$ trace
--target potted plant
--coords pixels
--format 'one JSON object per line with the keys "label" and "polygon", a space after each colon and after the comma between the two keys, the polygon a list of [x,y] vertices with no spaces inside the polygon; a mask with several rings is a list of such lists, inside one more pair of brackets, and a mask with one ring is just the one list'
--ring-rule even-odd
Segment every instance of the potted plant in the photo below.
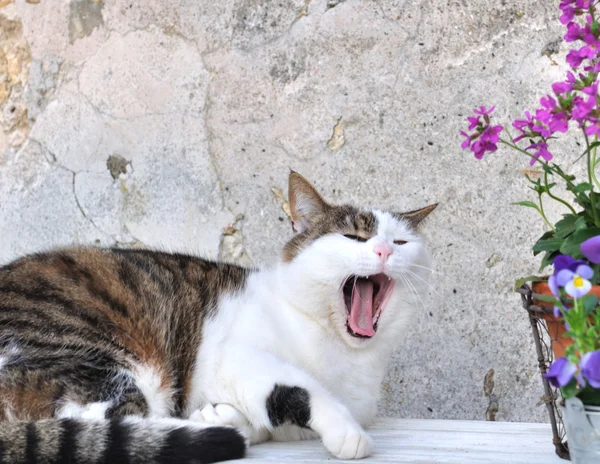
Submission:
{"label": "potted plant", "polygon": [[558,256],[554,262],[554,273],[548,278],[548,285],[553,296],[554,309],[555,315],[563,321],[567,331],[565,335],[573,341],[566,349],[564,356],[554,360],[545,376],[552,385],[560,388],[565,401],[565,422],[571,458],[574,463],[585,463],[600,462],[600,312],[598,308],[598,296],[591,292],[593,287],[591,281],[596,273],[588,263],[596,265],[600,264],[600,236],[595,236],[583,242],[579,251],[585,256],[586,260],[578,260],[566,255]]}
{"label": "potted plant", "polygon": [[[526,175],[533,198],[516,204],[535,210],[547,227],[547,231],[532,245],[533,255],[543,254],[539,272],[554,264],[552,276],[530,276],[517,280],[517,288],[525,282],[532,282],[536,304],[546,308],[544,316],[550,333],[557,342],[552,344],[556,355],[545,379],[560,388],[566,401],[567,432],[573,462],[600,462],[600,407],[600,381],[600,312],[598,308],[600,288],[600,183],[595,170],[600,161],[598,154],[600,127],[600,101],[598,91],[600,68],[600,2],[596,0],[561,0],[559,6],[561,13],[560,22],[566,26],[565,42],[572,44],[566,60],[570,68],[563,80],[552,84],[552,92],[542,97],[539,108],[512,122],[512,130],[494,123],[492,114],[495,108],[478,107],[468,119],[468,130],[461,132],[463,149],[472,151],[477,159],[494,152],[501,144],[519,152],[528,159],[530,165],[539,167],[537,176]],[[579,180],[554,158],[554,140],[567,133],[578,134],[583,142],[583,149],[568,161],[585,163],[585,177]],[[549,221],[544,207],[547,201],[557,202],[565,211],[558,222]],[[587,443],[582,442],[573,427],[586,431]],[[596,449],[586,448],[585,443],[594,445]]]}

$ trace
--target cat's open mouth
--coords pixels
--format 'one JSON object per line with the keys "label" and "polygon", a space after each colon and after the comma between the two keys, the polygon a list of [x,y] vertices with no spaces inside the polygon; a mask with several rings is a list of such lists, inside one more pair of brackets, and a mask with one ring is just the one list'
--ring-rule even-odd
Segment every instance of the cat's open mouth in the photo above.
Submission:
{"label": "cat's open mouth", "polygon": [[343,295],[347,313],[347,329],[351,336],[362,338],[370,338],[374,336],[377,330],[377,324],[383,310],[392,291],[394,284],[394,280],[382,273],[366,277],[354,276],[350,276],[343,285]]}

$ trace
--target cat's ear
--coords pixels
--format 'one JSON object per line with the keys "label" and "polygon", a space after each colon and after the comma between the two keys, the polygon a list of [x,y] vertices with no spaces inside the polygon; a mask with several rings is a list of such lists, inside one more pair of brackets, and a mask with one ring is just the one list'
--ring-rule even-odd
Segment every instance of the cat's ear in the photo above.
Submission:
{"label": "cat's ear", "polygon": [[397,214],[399,217],[408,221],[412,227],[416,228],[439,204],[436,203],[417,210]]}
{"label": "cat's ear", "polygon": [[326,212],[330,207],[310,182],[301,175],[294,171],[290,171],[288,186],[288,195],[293,229],[298,232],[303,232],[312,226],[316,218]]}

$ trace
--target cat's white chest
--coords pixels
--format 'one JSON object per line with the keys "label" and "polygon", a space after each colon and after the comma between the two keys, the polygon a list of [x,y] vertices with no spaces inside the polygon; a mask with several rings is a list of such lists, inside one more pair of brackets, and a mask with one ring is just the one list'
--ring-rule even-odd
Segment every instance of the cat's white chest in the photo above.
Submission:
{"label": "cat's white chest", "polygon": [[376,412],[377,401],[379,397],[381,379],[383,374],[384,368],[378,364],[373,365],[367,357],[339,347],[324,343],[314,358],[319,360],[316,364],[306,363],[303,367],[323,385],[349,408],[353,415],[360,423],[367,424],[373,419]]}

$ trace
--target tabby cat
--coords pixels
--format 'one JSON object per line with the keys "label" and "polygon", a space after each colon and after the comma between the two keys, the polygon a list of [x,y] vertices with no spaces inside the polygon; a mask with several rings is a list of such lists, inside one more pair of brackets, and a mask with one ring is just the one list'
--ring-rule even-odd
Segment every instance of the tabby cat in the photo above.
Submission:
{"label": "tabby cat", "polygon": [[296,235],[284,247],[282,260],[270,269],[249,269],[182,254],[136,249],[69,248],[26,256],[0,268],[0,463],[206,463],[243,457],[247,444],[270,440],[296,440],[320,437],[326,449],[338,459],[359,459],[370,454],[372,442],[364,429],[375,416],[380,386],[388,361],[415,309],[422,304],[429,286],[431,261],[416,227],[437,205],[403,214],[328,204],[307,180],[293,171],[289,178],[289,201]]}

